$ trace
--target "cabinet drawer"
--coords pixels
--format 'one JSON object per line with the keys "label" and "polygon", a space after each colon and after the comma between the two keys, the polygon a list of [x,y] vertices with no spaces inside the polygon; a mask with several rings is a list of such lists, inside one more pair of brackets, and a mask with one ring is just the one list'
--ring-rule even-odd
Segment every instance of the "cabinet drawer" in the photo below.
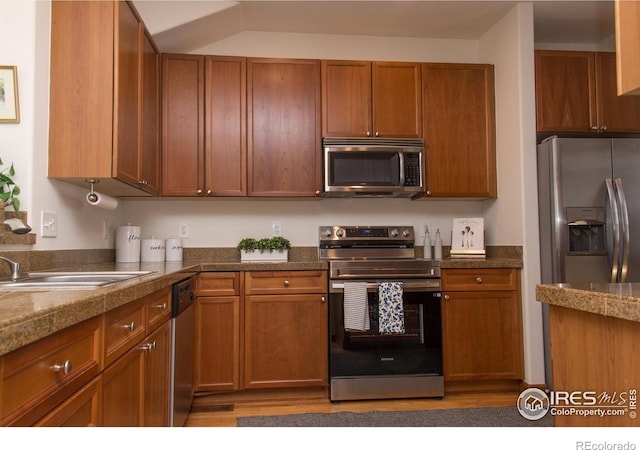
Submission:
{"label": "cabinet drawer", "polygon": [[105,367],[109,365],[141,339],[146,334],[145,325],[145,298],[140,299],[120,307],[105,314]]}
{"label": "cabinet drawer", "polygon": [[97,317],[52,335],[4,356],[0,360],[0,425],[30,426],[62,402],[99,373],[102,367],[101,360],[101,317]]}
{"label": "cabinet drawer", "polygon": [[223,296],[235,296],[239,295],[240,289],[240,272],[211,272],[209,273],[200,273],[196,282],[196,288],[197,296],[206,296],[210,297]]}
{"label": "cabinet drawer", "polygon": [[266,271],[262,272],[249,272],[245,273],[245,295],[270,294],[315,293],[322,293],[327,292],[328,287],[327,282],[327,275],[325,271]]}
{"label": "cabinet drawer", "polygon": [[152,331],[169,319],[171,315],[171,287],[166,288],[153,293],[145,297],[147,316],[147,333]]}
{"label": "cabinet drawer", "polygon": [[515,269],[442,269],[441,274],[441,281],[442,291],[486,291],[509,290],[516,290],[518,287],[518,271]]}

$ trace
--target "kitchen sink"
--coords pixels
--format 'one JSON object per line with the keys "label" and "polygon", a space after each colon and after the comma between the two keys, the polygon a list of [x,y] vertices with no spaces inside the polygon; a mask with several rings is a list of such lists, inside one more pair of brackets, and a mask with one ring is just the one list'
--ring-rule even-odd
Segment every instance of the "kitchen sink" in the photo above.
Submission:
{"label": "kitchen sink", "polygon": [[27,274],[16,280],[0,281],[0,289],[7,289],[11,290],[20,289],[88,289],[100,287],[146,275],[152,273],[151,271],[101,271],[91,272],[88,271],[84,272],[32,272]]}

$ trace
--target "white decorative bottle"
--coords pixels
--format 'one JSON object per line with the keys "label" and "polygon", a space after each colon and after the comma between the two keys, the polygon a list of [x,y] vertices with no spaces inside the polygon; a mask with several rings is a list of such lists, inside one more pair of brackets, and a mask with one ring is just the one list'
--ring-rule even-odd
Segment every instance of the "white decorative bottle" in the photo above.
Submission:
{"label": "white decorative bottle", "polygon": [[428,229],[425,231],[424,242],[424,254],[423,259],[428,260],[432,259],[432,245],[430,235]]}
{"label": "white decorative bottle", "polygon": [[442,259],[442,243],[440,235],[439,229],[437,229],[435,238],[434,249],[434,257],[437,261],[438,260]]}

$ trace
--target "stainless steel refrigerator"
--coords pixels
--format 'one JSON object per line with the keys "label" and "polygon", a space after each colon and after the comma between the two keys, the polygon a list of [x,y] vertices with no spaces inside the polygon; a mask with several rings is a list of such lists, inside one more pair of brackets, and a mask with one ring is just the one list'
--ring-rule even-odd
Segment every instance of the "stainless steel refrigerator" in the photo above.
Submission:
{"label": "stainless steel refrigerator", "polygon": [[[541,271],[542,283],[611,283],[640,281],[640,138],[566,138],[550,137],[538,144],[538,183]],[[543,304],[543,322],[545,338],[545,354],[549,355],[547,309]],[[550,360],[546,357],[547,383],[550,387]]]}

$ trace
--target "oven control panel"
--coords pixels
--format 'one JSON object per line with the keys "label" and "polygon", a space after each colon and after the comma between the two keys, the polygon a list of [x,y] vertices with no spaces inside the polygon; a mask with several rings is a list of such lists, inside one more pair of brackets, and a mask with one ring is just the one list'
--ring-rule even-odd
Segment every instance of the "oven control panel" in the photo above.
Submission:
{"label": "oven control panel", "polygon": [[321,226],[319,229],[319,235],[320,242],[328,241],[334,244],[340,242],[363,242],[388,241],[406,244],[409,240],[412,244],[414,240],[414,233],[413,226]]}

